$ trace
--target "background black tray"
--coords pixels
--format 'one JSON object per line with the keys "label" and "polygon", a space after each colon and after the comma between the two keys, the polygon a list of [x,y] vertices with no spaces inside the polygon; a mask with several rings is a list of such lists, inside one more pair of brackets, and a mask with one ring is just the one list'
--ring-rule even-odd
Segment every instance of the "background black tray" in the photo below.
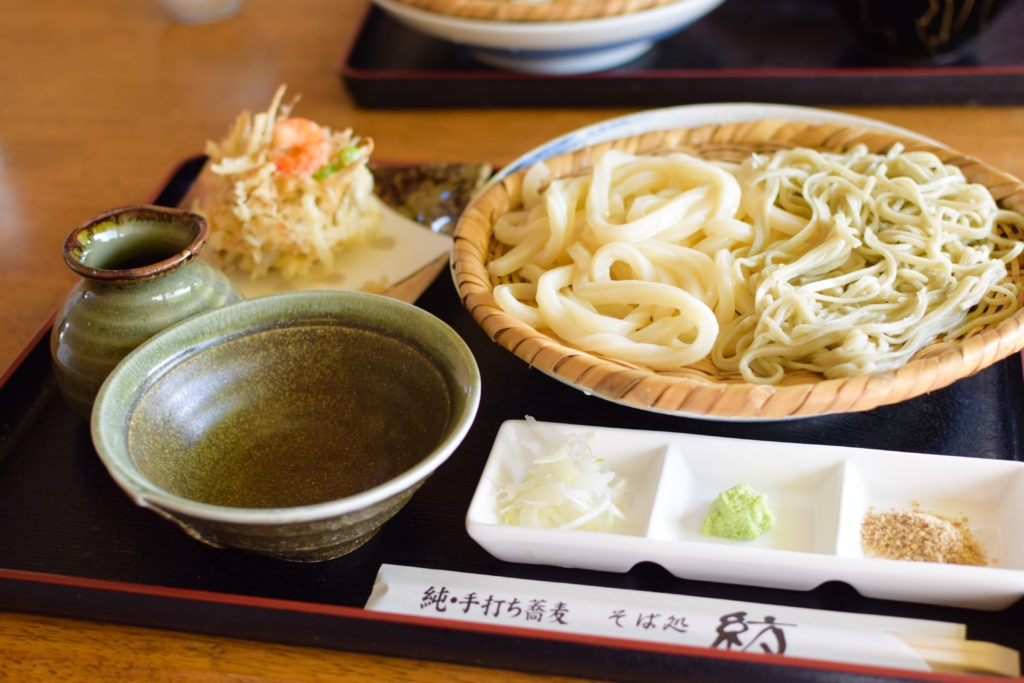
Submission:
{"label": "background black tray", "polygon": [[951,64],[906,67],[880,63],[859,48],[856,38],[827,0],[727,0],[721,7],[683,31],[656,44],[649,53],[615,70],[575,76],[540,76],[507,72],[481,65],[463,48],[404,27],[376,7],[372,7],[341,69],[342,80],[356,104],[369,108],[604,106],[649,107],[703,102],[756,101],[811,105],[920,104],[1019,104],[1024,100],[1024,2],[1011,5],[996,20],[974,49]]}
{"label": "background black tray", "polygon": [[[496,628],[485,629],[368,613],[361,609],[382,563],[816,608],[966,622],[969,637],[1024,650],[1024,600],[998,613],[865,599],[845,584],[831,581],[808,593],[677,579],[654,564],[641,564],[624,574],[505,563],[490,556],[467,536],[463,518],[501,422],[531,414],[538,420],[719,435],[743,438],[842,445],[1008,459],[1020,459],[1024,394],[1020,357],[1016,355],[951,387],[911,401],[867,412],[774,423],[729,423],[680,418],[626,408],[579,392],[533,369],[488,339],[462,306],[450,278],[441,275],[417,303],[447,321],[470,345],[482,370],[483,394],[479,415],[463,444],[373,541],[348,556],[320,564],[295,564],[205,546],[153,513],[135,506],[106,473],[92,446],[87,421],[69,410],[55,388],[46,339],[41,339],[0,389],[0,609],[80,617],[309,645],[600,678],[655,680],[684,671],[695,680],[821,680],[820,665],[770,665],[758,656],[690,648],[649,647]],[[175,206],[203,162],[194,159],[178,170],[157,202]],[[829,681],[876,681],[883,677],[846,667],[829,669]]]}

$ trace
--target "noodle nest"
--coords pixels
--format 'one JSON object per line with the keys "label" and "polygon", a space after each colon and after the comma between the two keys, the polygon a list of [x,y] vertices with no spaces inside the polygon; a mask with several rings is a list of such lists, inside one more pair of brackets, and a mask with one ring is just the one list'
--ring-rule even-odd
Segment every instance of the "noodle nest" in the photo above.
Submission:
{"label": "noodle nest", "polygon": [[539,370],[605,398],[653,411],[726,418],[773,419],[870,409],[923,394],[971,374],[1022,348],[1020,268],[1024,231],[1021,185],[1016,179],[948,149],[872,129],[775,121],[761,121],[657,132],[596,145],[513,174],[475,200],[458,225],[453,263],[456,282],[466,306],[491,337]]}

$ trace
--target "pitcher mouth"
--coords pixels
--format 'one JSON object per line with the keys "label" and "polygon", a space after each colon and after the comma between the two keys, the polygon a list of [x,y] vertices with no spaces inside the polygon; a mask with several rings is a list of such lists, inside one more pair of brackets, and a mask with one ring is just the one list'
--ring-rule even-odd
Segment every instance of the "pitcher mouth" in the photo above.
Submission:
{"label": "pitcher mouth", "polygon": [[124,282],[144,279],[176,269],[198,255],[209,238],[210,226],[206,218],[198,214],[173,208],[150,205],[134,205],[112,209],[98,215],[72,230],[65,241],[63,252],[65,261],[73,271],[89,279],[111,282]]}

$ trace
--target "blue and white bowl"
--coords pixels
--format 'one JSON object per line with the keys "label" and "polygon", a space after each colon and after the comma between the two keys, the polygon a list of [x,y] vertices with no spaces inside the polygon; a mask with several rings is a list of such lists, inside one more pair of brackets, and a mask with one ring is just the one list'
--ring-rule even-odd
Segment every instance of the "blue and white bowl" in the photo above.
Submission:
{"label": "blue and white bowl", "polygon": [[467,47],[474,58],[487,65],[506,70],[547,75],[565,75],[593,72],[614,68],[639,57],[650,49],[655,42],[677,33],[718,7],[725,0],[680,0],[646,10],[594,19],[541,22],[520,22],[465,18],[417,8],[396,0],[372,0],[381,8],[402,24],[428,35]]}

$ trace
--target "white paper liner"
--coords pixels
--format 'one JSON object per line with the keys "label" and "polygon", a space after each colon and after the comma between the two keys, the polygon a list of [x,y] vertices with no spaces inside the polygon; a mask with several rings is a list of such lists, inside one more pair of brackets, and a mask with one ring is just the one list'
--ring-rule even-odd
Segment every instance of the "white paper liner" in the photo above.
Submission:
{"label": "white paper liner", "polygon": [[904,635],[963,640],[966,636],[965,626],[956,623],[839,612],[631,590],[528,580],[383,564],[365,608],[374,611],[544,631],[768,654],[817,660],[922,671],[931,670],[926,661],[897,636]]}

